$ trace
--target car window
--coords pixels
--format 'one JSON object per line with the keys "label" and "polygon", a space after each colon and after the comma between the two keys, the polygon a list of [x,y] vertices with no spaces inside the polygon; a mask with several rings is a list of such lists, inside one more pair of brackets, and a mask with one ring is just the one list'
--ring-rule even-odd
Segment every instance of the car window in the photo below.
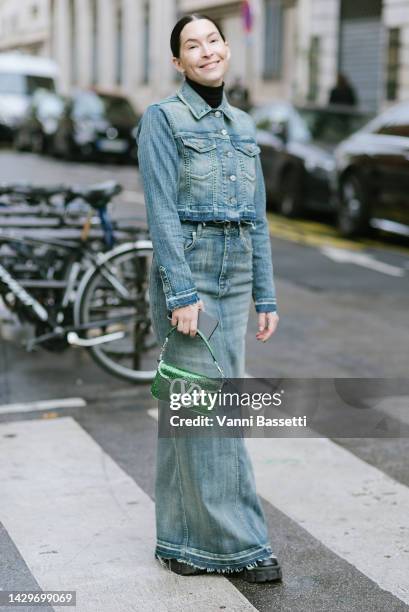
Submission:
{"label": "car window", "polygon": [[101,95],[91,92],[87,92],[77,96],[74,105],[74,116],[77,118],[105,118],[112,122],[128,121],[134,123],[137,121],[137,116],[127,99],[116,96]]}
{"label": "car window", "polygon": [[27,75],[26,80],[26,93],[31,96],[37,89],[41,88],[50,91],[55,92],[55,83],[53,79],[49,77],[35,76],[31,75]]}
{"label": "car window", "polygon": [[37,89],[42,88],[51,91],[55,91],[55,87],[54,80],[48,77],[44,77],[20,74],[9,73],[5,72],[6,73],[0,73],[0,93],[22,95],[33,95]]}
{"label": "car window", "polygon": [[104,106],[104,111],[107,118],[113,122],[124,122],[137,123],[137,116],[129,101],[125,98],[114,96],[101,96]]}
{"label": "car window", "polygon": [[252,114],[257,128],[266,130],[271,131],[273,127],[276,123],[282,123],[288,120],[289,112],[287,108],[283,105],[277,105],[262,107],[254,110]]}
{"label": "car window", "polygon": [[269,131],[276,136],[283,137],[290,140],[305,141],[310,140],[311,136],[309,132],[308,127],[298,113],[290,106],[282,104],[278,104],[257,109],[252,113],[257,129]]}
{"label": "car window", "polygon": [[73,114],[75,118],[91,118],[99,118],[103,117],[104,113],[104,105],[101,99],[94,93],[90,92],[81,94],[76,97],[73,102]]}
{"label": "car window", "polygon": [[409,103],[408,105],[396,107],[393,112],[391,111],[377,128],[376,133],[381,134],[406,137],[409,137]]}
{"label": "car window", "polygon": [[409,104],[398,104],[387,109],[373,119],[366,125],[362,129],[362,131],[378,134],[387,134],[402,135],[396,133],[402,125],[404,132],[409,124]]}
{"label": "car window", "polygon": [[405,123],[401,122],[394,124],[385,126],[379,130],[379,134],[393,135],[396,136],[409,137],[409,118]]}
{"label": "car window", "polygon": [[314,141],[332,144],[338,143],[363,126],[367,120],[367,116],[350,112],[334,111],[327,109],[316,109],[300,108],[299,113],[306,123]]}
{"label": "car window", "polygon": [[5,72],[6,73],[0,73],[0,94],[12,94],[23,95],[25,88],[24,79],[24,75],[18,74],[9,73]]}

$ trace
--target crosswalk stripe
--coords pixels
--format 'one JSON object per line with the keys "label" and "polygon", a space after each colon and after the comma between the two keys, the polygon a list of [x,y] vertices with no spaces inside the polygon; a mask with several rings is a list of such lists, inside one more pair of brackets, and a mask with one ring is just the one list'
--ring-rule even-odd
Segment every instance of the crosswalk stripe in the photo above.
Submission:
{"label": "crosswalk stripe", "polygon": [[248,438],[246,442],[254,467],[258,491],[261,496],[294,520],[321,542],[380,586],[405,602],[409,603],[409,488],[397,482],[378,469],[368,464],[340,446],[325,438],[272,439]]}
{"label": "crosswalk stripe", "polygon": [[[382,588],[409,604],[409,488],[397,482],[378,469],[368,464],[327,438],[275,438],[271,439],[247,438],[246,443],[254,468],[258,493],[267,501],[291,518],[331,550],[346,560]],[[148,409],[148,414],[157,421],[158,417],[157,408]],[[402,406],[397,402],[398,409]]]}
{"label": "crosswalk stripe", "polygon": [[373,407],[378,411],[382,412],[387,416],[395,419],[399,422],[409,425],[409,396],[391,396],[380,401]]}
{"label": "crosswalk stripe", "polygon": [[133,612],[143,612],[193,609],[204,612],[221,608],[242,612],[253,612],[257,609],[223,576],[195,576],[193,589],[190,580],[162,569],[153,556],[155,541],[155,524],[154,503],[136,484],[70,416],[57,419],[22,421],[0,425],[1,502],[0,519],[42,590],[77,590],[77,609],[83,612]]}
{"label": "crosswalk stripe", "polygon": [[68,408],[81,408],[86,407],[87,403],[83,398],[62,398],[53,400],[33,401],[34,402],[17,403],[0,405],[0,414],[8,414],[22,412],[26,412],[61,409]]}

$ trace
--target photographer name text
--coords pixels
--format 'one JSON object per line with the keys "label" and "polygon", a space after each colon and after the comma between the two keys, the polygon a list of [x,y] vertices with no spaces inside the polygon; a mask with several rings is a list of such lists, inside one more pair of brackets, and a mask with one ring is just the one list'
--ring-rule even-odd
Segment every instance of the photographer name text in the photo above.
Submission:
{"label": "photographer name text", "polygon": [[170,425],[176,427],[212,427],[216,424],[222,427],[307,427],[306,416],[291,417],[283,418],[268,418],[262,415],[252,415],[248,417],[230,418],[224,415],[222,416],[217,415],[213,417],[203,415],[199,415],[195,417],[181,417],[178,415],[172,415],[170,418]]}

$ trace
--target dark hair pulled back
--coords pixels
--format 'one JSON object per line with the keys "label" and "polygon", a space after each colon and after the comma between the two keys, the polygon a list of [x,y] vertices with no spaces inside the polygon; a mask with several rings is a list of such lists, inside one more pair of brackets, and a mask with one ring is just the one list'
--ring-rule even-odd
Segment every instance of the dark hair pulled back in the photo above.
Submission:
{"label": "dark hair pulled back", "polygon": [[224,41],[226,40],[223,32],[221,28],[217,22],[213,19],[205,15],[197,13],[186,15],[179,19],[172,31],[170,39],[170,45],[172,52],[173,56],[179,58],[180,56],[180,35],[184,27],[189,23],[193,21],[204,19],[208,20],[213,23],[219,32],[221,36]]}

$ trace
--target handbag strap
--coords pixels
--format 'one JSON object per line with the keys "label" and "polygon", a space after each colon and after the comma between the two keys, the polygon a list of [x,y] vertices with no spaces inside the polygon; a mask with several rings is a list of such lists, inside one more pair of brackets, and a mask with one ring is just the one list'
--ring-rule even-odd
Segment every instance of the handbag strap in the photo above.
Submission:
{"label": "handbag strap", "polygon": [[[207,339],[199,329],[197,329],[197,333],[201,338],[204,342],[208,349],[213,359],[215,364],[223,378],[225,378],[225,376],[222,368],[217,361],[212,348],[210,344]],[[170,336],[173,331],[177,330],[176,325],[169,330],[167,334],[159,356],[158,362],[162,362],[164,352],[168,342]]]}

